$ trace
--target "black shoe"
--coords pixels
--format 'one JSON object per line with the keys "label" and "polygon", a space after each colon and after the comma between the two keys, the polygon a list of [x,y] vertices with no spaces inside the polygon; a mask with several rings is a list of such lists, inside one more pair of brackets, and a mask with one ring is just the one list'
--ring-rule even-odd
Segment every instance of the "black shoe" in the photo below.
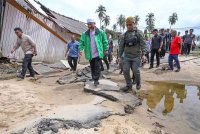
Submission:
{"label": "black shoe", "polygon": [[154,66],[150,66],[149,69],[152,69],[153,67]]}
{"label": "black shoe", "polygon": [[120,74],[124,73],[123,72],[122,69],[119,73]]}
{"label": "black shoe", "polygon": [[18,76],[17,77],[17,81],[21,81],[24,80],[24,77],[20,75]]}
{"label": "black shoe", "polygon": [[160,66],[158,65],[155,67],[158,68]]}
{"label": "black shoe", "polygon": [[137,84],[136,87],[137,90],[140,90],[141,88],[141,84]]}
{"label": "black shoe", "polygon": [[178,70],[175,70],[175,72],[180,72],[180,69],[176,69]]}
{"label": "black shoe", "polygon": [[132,87],[129,87],[128,86],[120,88],[121,91],[126,92],[133,90],[132,89]]}
{"label": "black shoe", "polygon": [[99,85],[99,81],[94,81],[94,86],[98,86]]}

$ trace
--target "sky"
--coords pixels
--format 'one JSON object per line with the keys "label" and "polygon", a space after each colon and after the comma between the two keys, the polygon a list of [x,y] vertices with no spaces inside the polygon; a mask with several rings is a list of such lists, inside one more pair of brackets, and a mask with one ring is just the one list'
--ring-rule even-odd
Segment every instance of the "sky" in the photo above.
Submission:
{"label": "sky", "polygon": [[[115,24],[117,20],[117,17],[121,14],[125,15],[126,17],[131,16],[139,15],[140,19],[139,24],[139,28],[143,29],[146,25],[145,19],[147,14],[151,12],[155,14],[155,26],[158,28],[169,28],[169,24],[168,19],[171,14],[175,11],[178,15],[178,20],[176,24],[171,27],[174,28],[197,27],[199,27],[199,29],[195,29],[195,34],[200,34],[200,1],[198,0],[38,0],[43,4],[49,8],[59,13],[73,18],[85,22],[89,18],[94,19],[99,27],[99,23],[98,14],[94,13],[100,4],[106,7],[107,11],[106,13],[110,16],[111,20],[110,26],[107,27],[112,29],[113,24]],[[184,34],[185,29],[181,30],[177,30]]]}

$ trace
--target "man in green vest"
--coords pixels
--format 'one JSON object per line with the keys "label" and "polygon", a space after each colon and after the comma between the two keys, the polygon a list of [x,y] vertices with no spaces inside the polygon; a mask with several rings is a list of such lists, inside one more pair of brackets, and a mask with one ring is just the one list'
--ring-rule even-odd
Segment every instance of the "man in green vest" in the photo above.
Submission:
{"label": "man in green vest", "polygon": [[108,54],[108,44],[107,37],[104,31],[97,28],[96,25],[95,21],[92,19],[88,19],[87,22],[88,29],[85,33],[84,31],[80,39],[80,43],[79,47],[80,55],[82,55],[82,54],[81,50],[82,52],[84,49],[85,57],[88,61],[89,59],[91,69],[92,77],[93,81],[94,79],[94,84],[95,86],[99,85],[99,79],[101,71],[101,64],[100,62],[103,57]]}

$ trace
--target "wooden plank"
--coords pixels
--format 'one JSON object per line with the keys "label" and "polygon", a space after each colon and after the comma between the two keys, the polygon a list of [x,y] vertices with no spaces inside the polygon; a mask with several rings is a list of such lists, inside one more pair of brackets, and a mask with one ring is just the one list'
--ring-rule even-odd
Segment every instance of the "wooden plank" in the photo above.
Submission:
{"label": "wooden plank", "polygon": [[66,43],[68,42],[64,40],[66,39],[64,39],[58,34],[48,26],[42,21],[30,13],[25,9],[18,3],[14,0],[6,0],[7,2],[13,6],[26,15],[36,22],[50,32],[65,43]]}

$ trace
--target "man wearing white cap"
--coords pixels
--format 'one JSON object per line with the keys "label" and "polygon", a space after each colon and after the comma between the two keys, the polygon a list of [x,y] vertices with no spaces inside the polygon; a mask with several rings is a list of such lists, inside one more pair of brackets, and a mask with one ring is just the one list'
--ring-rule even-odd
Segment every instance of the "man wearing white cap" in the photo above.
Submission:
{"label": "man wearing white cap", "polygon": [[96,25],[95,21],[92,19],[88,19],[87,22],[88,30],[84,32],[83,33],[80,39],[80,43],[79,48],[80,54],[81,56],[83,50],[84,50],[85,56],[86,59],[89,60],[91,69],[92,77],[93,81],[94,79],[94,84],[95,86],[99,85],[99,83],[98,81],[100,76],[101,70],[101,66],[100,62],[103,57],[108,53],[108,44],[107,37],[104,31],[97,28]]}

